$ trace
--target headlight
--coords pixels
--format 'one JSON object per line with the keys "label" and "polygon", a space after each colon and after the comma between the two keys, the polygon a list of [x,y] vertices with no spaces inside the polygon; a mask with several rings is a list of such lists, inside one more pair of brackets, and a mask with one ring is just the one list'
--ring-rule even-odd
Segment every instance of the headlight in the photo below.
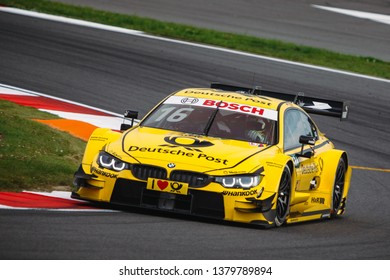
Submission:
{"label": "headlight", "polygon": [[99,166],[105,168],[119,172],[125,169],[128,169],[129,165],[126,163],[120,160],[105,152],[100,152],[100,153],[98,157],[98,162]]}
{"label": "headlight", "polygon": [[246,175],[244,176],[231,176],[217,177],[216,176],[215,181],[219,183],[226,188],[242,188],[246,189],[257,186],[260,182],[260,175]]}

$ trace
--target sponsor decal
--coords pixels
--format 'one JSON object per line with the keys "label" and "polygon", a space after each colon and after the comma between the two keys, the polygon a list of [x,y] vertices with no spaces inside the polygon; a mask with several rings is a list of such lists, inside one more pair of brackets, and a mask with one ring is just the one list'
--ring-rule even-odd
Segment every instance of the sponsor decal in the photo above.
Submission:
{"label": "sponsor decal", "polygon": [[[216,94],[212,96],[217,96],[236,99],[238,102],[232,102],[215,100],[203,98],[198,98],[178,96],[172,96],[167,99],[163,104],[187,104],[193,106],[198,106],[216,108],[218,107],[219,109],[232,111],[261,116],[273,120],[277,120],[278,114],[276,110],[268,109],[255,106],[248,104],[237,103],[240,101],[239,100],[245,101],[249,101],[255,103],[259,105],[270,105],[270,103],[263,102],[259,100],[252,98],[237,98],[236,96],[220,94]],[[204,92],[187,91],[187,93],[200,94]]]}
{"label": "sponsor decal", "polygon": [[246,101],[250,101],[254,103],[257,103],[269,106],[272,104],[270,102],[266,102],[262,100],[252,98],[248,97],[244,99]]}
{"label": "sponsor decal", "polygon": [[152,178],[148,178],[147,183],[147,189],[157,191],[166,192],[170,193],[186,195],[188,192],[188,184],[186,183],[173,181],[158,179]]}
{"label": "sponsor decal", "polygon": [[222,195],[227,196],[250,196],[257,195],[257,190],[250,190],[246,191],[224,191],[223,190]]}
{"label": "sponsor decal", "polygon": [[106,177],[115,179],[117,178],[117,174],[112,173],[108,172],[105,171],[99,168],[93,167],[91,167],[91,173],[93,174],[100,175]]}
{"label": "sponsor decal", "polygon": [[[186,136],[168,136],[164,138],[165,143],[166,142],[170,144],[163,144],[158,147],[153,148],[149,147],[130,146],[127,152],[135,152],[135,151],[148,153],[152,153],[167,154],[181,156],[191,158],[195,158],[211,162],[220,163],[226,165],[228,164],[228,160],[226,159],[215,157],[205,153],[199,148],[209,147],[215,145],[207,140],[201,140],[194,137]],[[182,146],[185,150],[181,149]]]}
{"label": "sponsor decal", "polygon": [[311,199],[311,203],[316,204],[325,204],[325,198],[319,197],[312,197]]}
{"label": "sponsor decal", "polygon": [[224,171],[223,174],[227,175],[236,174],[245,174],[248,172],[246,171],[238,171],[226,170],[228,171]]}
{"label": "sponsor decal", "polygon": [[264,109],[259,107],[252,106],[235,103],[221,101],[211,100],[205,100],[202,105],[206,106],[217,107],[221,109],[227,109],[231,111],[238,111],[243,113],[247,113],[257,115],[263,116],[264,114]]}
{"label": "sponsor decal", "polygon": [[217,158],[212,156],[207,155],[203,153],[202,153],[197,156],[198,159],[205,159],[205,160],[217,163],[221,163],[225,165],[227,165],[228,160],[226,159]]}
{"label": "sponsor decal", "polygon": [[312,164],[302,165],[301,166],[302,174],[310,174],[318,172],[318,168],[316,164],[314,163],[310,163]]}
{"label": "sponsor decal", "polygon": [[271,103],[260,99],[247,96],[240,96],[229,94],[218,92],[200,91],[192,90],[188,90],[184,93],[200,95],[207,97],[207,96],[218,97],[235,99],[237,100],[250,101],[254,103],[257,103],[269,106]]}
{"label": "sponsor decal", "polygon": [[182,98],[181,101],[182,104],[196,104],[200,101],[198,100],[200,99],[196,98],[184,97],[186,98]]}
{"label": "sponsor decal", "polygon": [[107,137],[95,136],[91,136],[89,139],[89,141],[101,141],[103,142],[108,140],[108,139]]}
{"label": "sponsor decal", "polygon": [[303,106],[306,108],[310,108],[320,110],[328,110],[333,108],[327,103],[324,103],[320,102],[312,101],[313,105],[308,106],[308,105]]}
{"label": "sponsor decal", "polygon": [[208,96],[213,96],[218,97],[229,98],[241,100],[243,99],[243,97],[235,95],[228,94],[215,92],[200,91],[192,90],[186,90],[185,93],[192,94]]}
{"label": "sponsor decal", "polygon": [[200,140],[196,138],[192,137],[184,136],[186,137],[180,136],[168,136],[164,138],[164,141],[172,145],[159,145],[162,146],[166,146],[175,148],[180,146],[185,148],[186,149],[191,150],[195,150],[199,152],[201,152],[201,150],[194,148],[200,148],[207,147],[215,145],[214,144],[206,140]]}
{"label": "sponsor decal", "polygon": [[156,153],[167,154],[184,156],[189,157],[194,157],[195,154],[191,152],[185,151],[180,149],[174,150],[167,149],[161,148],[140,147],[138,147],[140,146],[130,146],[128,150],[130,152],[139,151],[137,152]]}
{"label": "sponsor decal", "polygon": [[219,158],[212,156],[206,154],[202,152],[190,152],[180,149],[174,149],[174,150],[162,148],[138,147],[140,146],[130,146],[128,150],[130,152],[135,152],[135,151],[147,153],[152,153],[167,154],[181,156],[191,158],[195,158],[209,161],[210,162],[220,163],[225,165],[229,164],[227,159]]}

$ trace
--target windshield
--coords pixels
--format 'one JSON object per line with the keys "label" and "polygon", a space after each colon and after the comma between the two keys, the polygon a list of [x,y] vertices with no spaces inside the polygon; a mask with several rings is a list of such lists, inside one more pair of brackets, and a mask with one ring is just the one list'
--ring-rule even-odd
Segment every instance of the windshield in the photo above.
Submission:
{"label": "windshield", "polygon": [[275,121],[270,119],[264,118],[255,114],[247,113],[236,110],[230,110],[227,108],[209,106],[201,106],[196,104],[177,102],[172,102],[171,97],[156,109],[140,124],[141,126],[157,128],[187,133],[205,135],[220,138],[238,140],[257,143],[268,144],[274,144]]}

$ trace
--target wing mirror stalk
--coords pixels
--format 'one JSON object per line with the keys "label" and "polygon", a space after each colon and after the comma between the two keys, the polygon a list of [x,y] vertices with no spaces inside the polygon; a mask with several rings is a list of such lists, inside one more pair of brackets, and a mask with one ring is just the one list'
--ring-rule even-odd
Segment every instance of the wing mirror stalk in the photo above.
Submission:
{"label": "wing mirror stalk", "polygon": [[[316,137],[312,136],[309,136],[301,135],[299,139],[299,142],[301,145],[302,143],[300,155],[299,153],[298,156],[306,158],[311,158],[314,154],[314,150],[313,146],[314,146],[316,141]],[[304,153],[304,145],[310,145],[310,148],[311,150]]]}

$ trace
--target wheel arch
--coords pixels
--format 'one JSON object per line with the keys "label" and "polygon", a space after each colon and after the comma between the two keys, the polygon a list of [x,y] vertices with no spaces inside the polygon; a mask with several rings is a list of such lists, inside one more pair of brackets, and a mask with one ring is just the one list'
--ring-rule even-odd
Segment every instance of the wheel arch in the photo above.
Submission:
{"label": "wheel arch", "polygon": [[340,159],[343,159],[345,166],[345,176],[342,195],[342,205],[338,213],[340,214],[344,213],[345,205],[349,190],[352,171],[351,167],[349,165],[349,160],[347,152],[340,150],[334,149],[326,152],[321,156],[323,163],[321,171],[321,182],[318,190],[322,192],[327,193],[331,202],[331,207],[333,207],[333,193],[335,185],[336,174]]}
{"label": "wheel arch", "polygon": [[280,180],[281,180],[284,168],[286,165],[289,167],[291,174],[293,180],[295,180],[295,171],[293,162],[291,158],[292,157],[284,156],[282,157],[278,157],[276,160],[275,158],[271,161],[272,160],[268,160],[265,165],[266,169],[267,184],[266,189],[267,191],[276,192],[278,191]]}
{"label": "wheel arch", "polygon": [[343,158],[343,161],[344,160],[347,170],[349,165],[347,153],[345,151],[334,149],[322,153],[321,156],[321,160],[322,164],[320,164],[320,169],[321,184],[320,189],[323,191],[331,192],[333,186],[335,173],[340,159]]}

